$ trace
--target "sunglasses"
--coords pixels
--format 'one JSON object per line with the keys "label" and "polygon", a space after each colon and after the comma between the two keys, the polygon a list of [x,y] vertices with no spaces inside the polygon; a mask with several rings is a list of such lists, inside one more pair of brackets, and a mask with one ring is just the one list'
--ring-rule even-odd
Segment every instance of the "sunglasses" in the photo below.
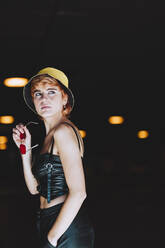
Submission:
{"label": "sunglasses", "polygon": [[[37,144],[33,146],[27,150],[26,151],[26,146],[25,145],[21,143],[19,148],[20,150],[20,152],[21,154],[25,154],[29,151],[38,146],[40,145],[38,144]],[[25,133],[20,133],[20,139],[22,140],[26,138],[26,133],[24,132]],[[29,122],[25,125],[26,127],[31,124],[39,124],[39,123],[31,121]]]}

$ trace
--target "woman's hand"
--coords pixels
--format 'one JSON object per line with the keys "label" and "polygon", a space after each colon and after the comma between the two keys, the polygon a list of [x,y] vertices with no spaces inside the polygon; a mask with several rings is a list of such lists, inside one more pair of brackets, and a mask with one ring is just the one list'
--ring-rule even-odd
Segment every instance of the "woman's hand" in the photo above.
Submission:
{"label": "woman's hand", "polygon": [[57,246],[57,239],[49,234],[48,233],[47,239],[49,243],[55,247]]}
{"label": "woman's hand", "polygon": [[[24,144],[26,147],[26,149],[30,149],[31,147],[31,135],[29,131],[26,126],[21,123],[19,123],[14,129],[13,127],[13,131],[12,136],[14,141],[18,148],[19,148],[21,144]],[[23,133],[21,134],[25,133],[25,138],[23,139],[20,138],[20,134]]]}

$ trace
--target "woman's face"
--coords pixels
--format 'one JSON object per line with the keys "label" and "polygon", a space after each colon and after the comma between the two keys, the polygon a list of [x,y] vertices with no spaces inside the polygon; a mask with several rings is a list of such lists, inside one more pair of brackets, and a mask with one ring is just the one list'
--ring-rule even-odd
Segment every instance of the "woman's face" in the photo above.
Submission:
{"label": "woman's face", "polygon": [[44,118],[52,116],[56,114],[61,114],[63,109],[63,104],[64,106],[67,102],[67,99],[62,96],[62,93],[59,86],[52,83],[51,83],[49,79],[45,78],[46,79],[42,79],[36,87],[34,91],[33,100],[37,113]]}

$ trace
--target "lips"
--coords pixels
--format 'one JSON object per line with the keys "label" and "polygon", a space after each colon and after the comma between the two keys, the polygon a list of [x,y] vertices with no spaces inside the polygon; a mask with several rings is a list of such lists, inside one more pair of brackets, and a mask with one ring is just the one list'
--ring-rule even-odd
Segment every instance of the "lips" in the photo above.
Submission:
{"label": "lips", "polygon": [[45,105],[41,107],[42,110],[45,109],[51,108],[49,107],[51,106]]}

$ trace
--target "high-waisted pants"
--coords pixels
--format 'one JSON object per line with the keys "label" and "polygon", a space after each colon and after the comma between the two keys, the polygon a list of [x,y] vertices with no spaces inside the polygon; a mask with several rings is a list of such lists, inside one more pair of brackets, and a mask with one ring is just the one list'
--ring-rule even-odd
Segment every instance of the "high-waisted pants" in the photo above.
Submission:
{"label": "high-waisted pants", "polygon": [[88,216],[86,207],[82,205],[79,211],[74,219],[68,228],[62,235],[58,240],[57,245],[58,246],[53,246],[48,240],[47,236],[49,231],[56,220],[57,217],[63,204],[64,203],[61,203],[54,206],[44,209],[39,209],[37,212],[37,231],[39,239],[39,247],[42,248],[93,248],[94,246],[94,230],[91,222]]}

